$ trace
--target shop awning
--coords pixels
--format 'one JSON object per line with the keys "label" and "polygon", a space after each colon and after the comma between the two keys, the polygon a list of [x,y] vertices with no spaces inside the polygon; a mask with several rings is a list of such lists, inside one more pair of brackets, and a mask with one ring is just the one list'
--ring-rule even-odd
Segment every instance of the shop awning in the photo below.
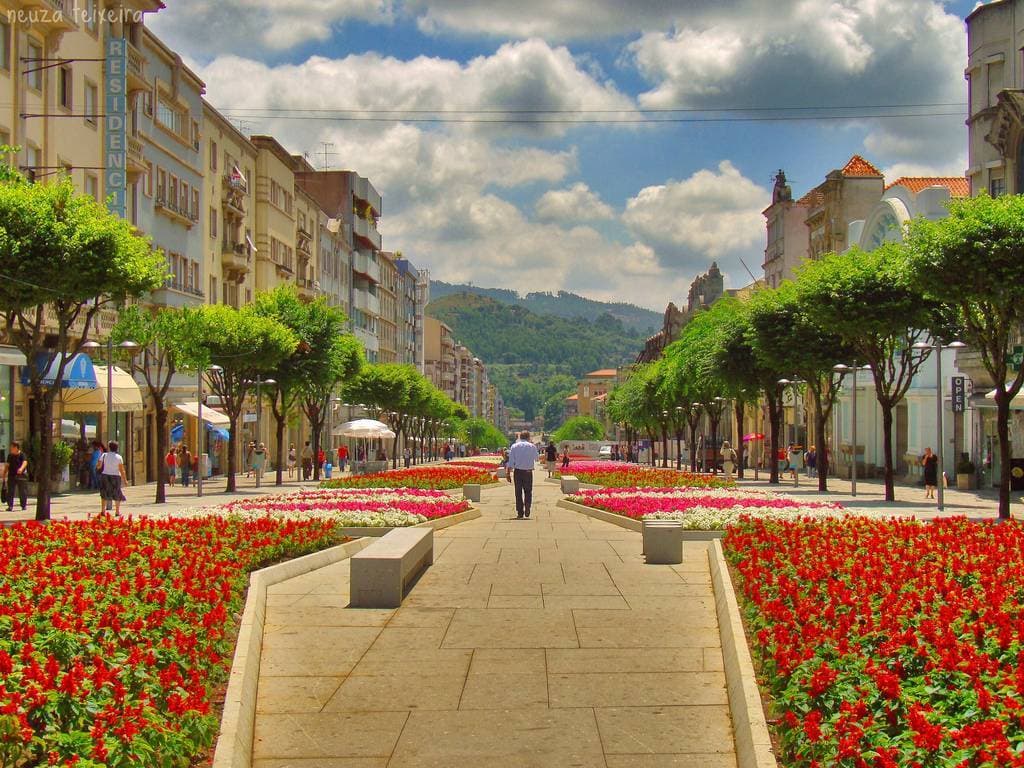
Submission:
{"label": "shop awning", "polygon": [[[108,371],[106,366],[95,365],[94,369],[95,375],[95,388],[89,389],[63,388],[62,397],[65,413],[106,413],[108,396],[107,388],[108,380]],[[143,398],[139,386],[128,372],[114,366],[111,377],[113,387],[110,394],[111,410],[117,413],[140,412],[144,410]]]}
{"label": "shop awning", "polygon": [[[226,426],[230,424],[230,418],[220,411],[204,405],[202,409],[202,419],[208,423],[217,426]],[[199,418],[199,404],[195,401],[174,404],[173,408],[195,418]]]}
{"label": "shop awning", "polygon": [[[206,426],[207,431],[210,436],[223,441],[228,441],[230,437],[230,433],[228,429],[220,427],[207,423]],[[171,438],[172,442],[181,442],[184,437],[184,424],[178,424],[171,428]]]}
{"label": "shop awning", "polygon": [[[68,359],[64,369],[61,385],[62,389],[95,389],[97,385],[96,370],[90,357],[83,353],[78,353]],[[55,383],[58,370],[60,366],[60,356],[52,357],[44,352],[35,358],[34,365],[38,372],[43,372],[42,383],[50,387]],[[31,382],[30,371],[26,364],[22,370],[21,383],[28,386]]]}
{"label": "shop awning", "polygon": [[[1020,409],[1024,408],[1024,387],[1022,391],[1012,398],[1010,402],[1010,407],[1016,409]],[[985,400],[990,402],[983,404],[995,408],[995,399],[997,390],[993,389],[984,396]]]}
{"label": "shop awning", "polygon": [[28,363],[23,353],[15,347],[0,345],[0,365],[15,366],[22,366]]}

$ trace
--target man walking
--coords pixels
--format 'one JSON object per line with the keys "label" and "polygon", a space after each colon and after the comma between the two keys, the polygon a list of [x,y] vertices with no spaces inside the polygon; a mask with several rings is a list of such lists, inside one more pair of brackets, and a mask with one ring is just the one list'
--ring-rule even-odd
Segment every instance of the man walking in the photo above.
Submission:
{"label": "man walking", "polygon": [[309,441],[306,441],[302,450],[301,457],[302,477],[303,481],[307,481],[311,478],[313,467],[313,453]]}
{"label": "man walking", "polygon": [[13,511],[16,492],[23,512],[27,507],[28,459],[21,451],[18,441],[13,441],[10,445],[6,463],[5,477],[8,488],[8,511]]}
{"label": "man walking", "polygon": [[524,431],[519,435],[519,439],[512,446],[509,451],[509,461],[508,465],[514,484],[517,519],[529,518],[531,512],[533,484],[533,472],[540,453],[530,440],[530,432]]}

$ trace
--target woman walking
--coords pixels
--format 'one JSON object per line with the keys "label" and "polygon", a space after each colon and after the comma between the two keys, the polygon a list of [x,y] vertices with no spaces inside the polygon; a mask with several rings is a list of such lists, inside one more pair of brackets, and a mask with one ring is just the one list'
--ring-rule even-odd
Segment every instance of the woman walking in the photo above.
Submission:
{"label": "woman walking", "polygon": [[556,468],[556,464],[558,457],[558,451],[553,441],[549,441],[549,442],[545,449],[545,457],[547,476],[549,478],[553,477]]}
{"label": "woman walking", "polygon": [[296,447],[291,443],[287,456],[287,467],[289,480],[293,478],[295,472],[297,460]]}
{"label": "woman walking", "polygon": [[122,488],[123,484],[127,482],[123,458],[118,452],[119,447],[117,441],[111,441],[106,452],[102,454],[99,460],[100,479],[101,515],[106,514],[106,501],[113,501],[115,508],[115,515],[120,517],[120,510],[121,502],[125,500]]}
{"label": "woman walking", "polygon": [[169,448],[165,458],[165,464],[167,468],[168,481],[170,486],[173,487],[175,483],[177,470],[177,460],[173,446]]}
{"label": "woman walking", "polygon": [[252,461],[253,471],[258,482],[263,480],[262,478],[266,464],[267,453],[266,452],[265,444],[261,442],[253,452]]}
{"label": "woman walking", "polygon": [[181,483],[182,487],[189,487],[191,478],[192,457],[187,445],[182,444],[179,450],[177,461],[180,471]]}
{"label": "woman walking", "polygon": [[921,464],[923,468],[923,474],[926,491],[926,499],[935,499],[935,491],[938,481],[938,459],[937,455],[933,453],[931,448],[927,447],[924,454],[921,459]]}

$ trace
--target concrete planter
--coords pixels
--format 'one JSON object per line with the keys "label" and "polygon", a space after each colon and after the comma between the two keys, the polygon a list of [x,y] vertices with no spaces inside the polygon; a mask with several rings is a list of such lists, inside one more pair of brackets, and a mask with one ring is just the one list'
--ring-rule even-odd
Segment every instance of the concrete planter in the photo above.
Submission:
{"label": "concrete planter", "polygon": [[[568,500],[562,500],[557,503],[558,507],[583,514],[588,516],[642,534],[643,524],[641,520],[637,520],[613,513],[579,504]],[[682,530],[683,541],[714,541],[724,538],[725,531]]]}
{"label": "concrete planter", "polygon": [[[471,508],[464,512],[433,520],[429,520],[412,527],[421,528],[431,528],[438,530],[463,522],[479,518],[481,514],[480,509]],[[369,537],[380,537],[397,528],[391,527],[348,527],[340,529],[342,535],[354,538]]]}
{"label": "concrete planter", "polygon": [[972,473],[966,474],[958,474],[956,476],[956,486],[958,490],[975,490],[977,486],[976,476]]}

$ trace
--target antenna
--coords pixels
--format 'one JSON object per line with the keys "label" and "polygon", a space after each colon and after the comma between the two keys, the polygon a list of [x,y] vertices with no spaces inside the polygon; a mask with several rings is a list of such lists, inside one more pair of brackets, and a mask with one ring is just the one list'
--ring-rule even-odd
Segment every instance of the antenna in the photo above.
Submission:
{"label": "antenna", "polygon": [[739,259],[741,263],[745,270],[751,278],[754,283],[756,283],[758,279],[753,274],[744,261],[741,257]]}
{"label": "antenna", "polygon": [[248,138],[251,132],[249,126],[249,121],[242,119],[236,119],[235,122],[239,131]]}
{"label": "antenna", "polygon": [[335,144],[332,142],[327,142],[325,141],[320,143],[321,145],[322,164],[320,170],[324,171],[330,169],[330,158],[337,155],[337,153],[333,151]]}

